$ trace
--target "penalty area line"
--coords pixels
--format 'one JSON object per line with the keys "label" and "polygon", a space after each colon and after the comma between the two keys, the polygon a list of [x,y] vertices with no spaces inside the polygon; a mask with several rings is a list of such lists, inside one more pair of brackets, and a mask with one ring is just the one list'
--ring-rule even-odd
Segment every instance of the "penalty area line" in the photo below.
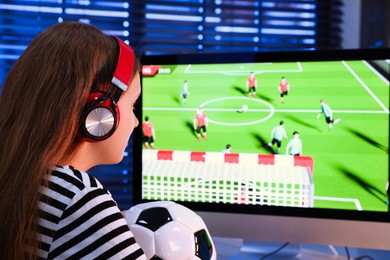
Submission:
{"label": "penalty area line", "polygon": [[[186,74],[222,74],[230,76],[242,76],[246,75],[251,72],[254,72],[254,74],[273,73],[300,73],[304,71],[300,62],[295,62],[297,66],[297,69],[293,69],[287,70],[286,69],[278,70],[269,69],[263,70],[252,69],[248,70],[216,70],[191,70],[191,68],[192,64],[188,64],[185,69],[184,72]],[[217,65],[215,64],[205,64],[208,65]],[[262,64],[270,64],[268,63],[259,63]],[[247,65],[244,62],[243,65]],[[252,64],[256,64],[258,63],[254,63]],[[239,66],[239,64],[236,65]]]}
{"label": "penalty area line", "polygon": [[360,84],[369,94],[377,103],[386,113],[390,113],[389,110],[379,99],[371,90],[363,81],[354,71],[346,62],[347,61],[342,61],[342,63],[346,68],[352,75]]}
{"label": "penalty area line", "polygon": [[361,205],[359,200],[358,199],[350,198],[344,198],[332,197],[318,196],[314,196],[314,200],[323,200],[334,201],[343,202],[354,203],[356,208],[358,211],[362,211],[363,209]]}
{"label": "penalty area line", "polygon": [[[345,114],[387,114],[387,112],[382,110],[333,110],[334,113]],[[152,111],[197,111],[198,108],[167,108],[159,107],[161,108],[155,107],[144,107],[143,110]],[[274,109],[275,113],[317,113],[322,112],[319,110],[313,110],[293,109]],[[238,112],[236,111],[240,108],[205,108],[204,106],[204,111],[227,112]],[[244,113],[259,112],[268,112],[271,110],[267,109],[250,109],[250,108]]]}

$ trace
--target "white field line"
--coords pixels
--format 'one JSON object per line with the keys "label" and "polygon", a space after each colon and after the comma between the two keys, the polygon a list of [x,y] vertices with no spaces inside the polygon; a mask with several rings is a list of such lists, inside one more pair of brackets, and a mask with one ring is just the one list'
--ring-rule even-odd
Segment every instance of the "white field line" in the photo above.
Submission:
{"label": "white field line", "polygon": [[[388,112],[381,110],[333,110],[334,113],[343,114],[388,114]],[[198,108],[166,108],[160,107],[162,108],[154,107],[144,107],[143,110],[148,111],[197,111]],[[276,109],[273,111],[277,112],[281,112],[284,113],[288,112],[295,113],[318,113],[322,111],[320,110],[312,110],[290,109]],[[204,108],[204,111],[225,112],[237,112],[238,108],[237,109],[231,108]],[[249,109],[244,113],[259,112],[268,112],[271,110],[267,109]]]}
{"label": "white field line", "polygon": [[298,67],[300,72],[303,72],[303,69],[300,62],[297,62]]}
{"label": "white field line", "polygon": [[325,200],[332,201],[347,202],[354,203],[358,211],[362,211],[363,209],[361,205],[359,200],[358,199],[350,198],[344,198],[330,197],[318,196],[314,196],[314,200]]}
{"label": "white field line", "polygon": [[388,80],[380,73],[374,68],[366,61],[364,60],[365,61],[361,61],[373,72],[384,82],[388,85],[390,86],[390,81]]}
{"label": "white field line", "polygon": [[303,70],[300,62],[296,62],[297,64],[298,69],[288,70],[255,70],[257,69],[251,70],[214,70],[216,71],[210,70],[201,70],[191,71],[191,64],[188,64],[185,70],[184,69],[184,73],[191,74],[214,74],[218,73],[221,74],[237,76],[237,73],[240,73],[240,75],[245,75],[251,72],[254,72],[255,74],[266,73],[277,73],[284,72],[288,73],[293,72],[303,72]]}
{"label": "white field line", "polygon": [[379,105],[386,113],[390,113],[389,109],[382,103],[368,87],[360,78],[345,61],[342,61],[343,64],[348,70],[355,78],[364,88],[370,95]]}
{"label": "white field line", "polygon": [[188,64],[184,72],[185,73],[189,73],[190,67],[191,69],[191,64]]}

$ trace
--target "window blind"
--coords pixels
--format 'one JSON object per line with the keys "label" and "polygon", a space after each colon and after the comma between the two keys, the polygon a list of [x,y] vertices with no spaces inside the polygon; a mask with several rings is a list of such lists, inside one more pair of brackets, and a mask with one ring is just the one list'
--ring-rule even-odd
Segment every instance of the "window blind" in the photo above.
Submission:
{"label": "window blind", "polygon": [[[116,35],[131,44],[129,41],[130,35],[129,31],[130,25],[129,19],[132,6],[131,1],[103,1],[67,0],[63,1],[59,0],[23,0],[18,1],[14,0],[3,0],[0,4],[0,85],[1,87],[7,73],[13,64],[36,35],[51,25],[64,21],[80,21],[94,25],[102,30],[107,34]],[[110,190],[121,209],[126,209],[132,205],[132,141],[131,139],[125,153],[124,158],[120,164],[105,166],[99,166],[95,167],[88,172],[95,176]]]}
{"label": "window blind", "polygon": [[133,27],[133,32],[136,37],[138,52],[149,54],[212,52],[263,51],[298,50],[333,49],[341,47],[341,31],[340,27],[342,14],[341,10],[342,4],[341,0],[331,0],[327,1],[315,0],[283,0],[273,1],[217,0],[213,1],[193,0],[188,1],[172,0],[152,0],[135,3],[132,14],[135,21],[142,21]]}

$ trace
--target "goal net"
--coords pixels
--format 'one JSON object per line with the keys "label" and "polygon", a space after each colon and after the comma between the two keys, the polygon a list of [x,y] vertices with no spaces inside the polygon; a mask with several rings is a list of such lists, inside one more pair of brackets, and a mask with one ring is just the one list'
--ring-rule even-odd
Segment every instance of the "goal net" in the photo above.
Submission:
{"label": "goal net", "polygon": [[142,194],[144,199],[202,202],[232,203],[300,207],[313,207],[314,185],[312,176],[313,172],[313,159],[308,156],[299,156],[239,153],[226,154],[221,152],[164,151],[143,149]]}

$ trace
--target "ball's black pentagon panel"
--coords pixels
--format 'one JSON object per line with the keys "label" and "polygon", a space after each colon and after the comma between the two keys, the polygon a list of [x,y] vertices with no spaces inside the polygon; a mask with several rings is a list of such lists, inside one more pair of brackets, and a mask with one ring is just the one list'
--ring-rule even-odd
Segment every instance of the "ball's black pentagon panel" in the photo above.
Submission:
{"label": "ball's black pentagon panel", "polygon": [[145,209],[145,210],[141,212],[136,222],[139,225],[149,229],[154,232],[167,223],[173,220],[167,208],[160,207],[156,207],[154,208]]}

